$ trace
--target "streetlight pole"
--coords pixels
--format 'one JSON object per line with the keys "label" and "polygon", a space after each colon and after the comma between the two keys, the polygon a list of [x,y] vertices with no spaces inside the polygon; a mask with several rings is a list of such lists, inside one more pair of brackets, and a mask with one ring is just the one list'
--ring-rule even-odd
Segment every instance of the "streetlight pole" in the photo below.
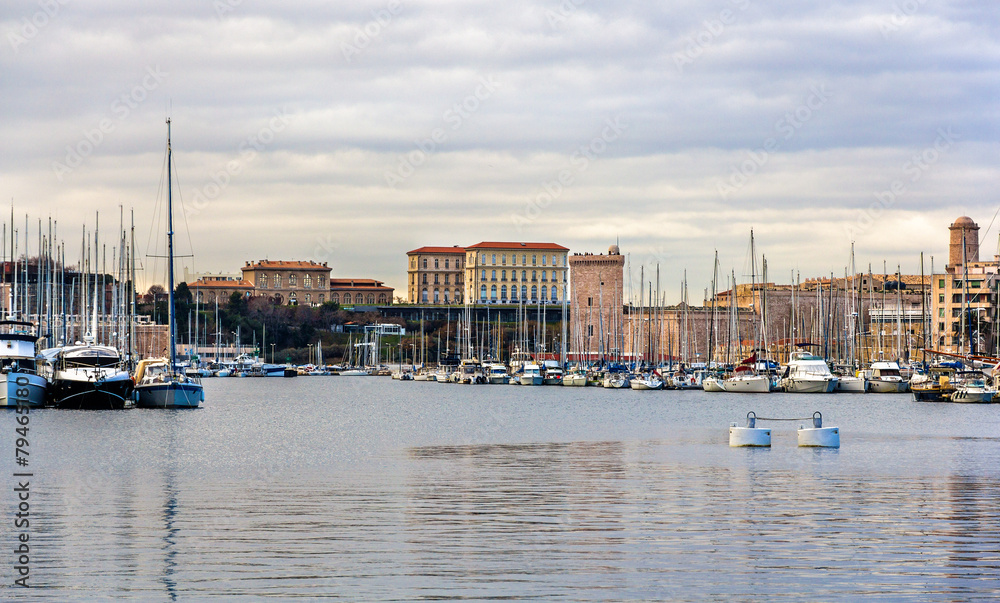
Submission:
{"label": "streetlight pole", "polygon": [[271,343],[270,345],[271,347],[271,362],[273,365],[274,361],[274,357],[275,343]]}

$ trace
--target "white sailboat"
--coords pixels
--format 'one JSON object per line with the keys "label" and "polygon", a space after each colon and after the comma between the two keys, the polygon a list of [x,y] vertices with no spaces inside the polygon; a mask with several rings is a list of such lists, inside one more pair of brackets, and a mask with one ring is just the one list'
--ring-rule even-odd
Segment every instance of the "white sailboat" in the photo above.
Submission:
{"label": "white sailboat", "polygon": [[204,400],[204,390],[199,378],[189,376],[177,369],[176,346],[176,324],[174,290],[174,263],[172,207],[172,153],[170,131],[171,121],[168,117],[166,121],[168,130],[167,147],[167,220],[169,341],[169,358],[157,358],[141,360],[137,367],[134,378],[136,406],[148,408],[197,408]]}

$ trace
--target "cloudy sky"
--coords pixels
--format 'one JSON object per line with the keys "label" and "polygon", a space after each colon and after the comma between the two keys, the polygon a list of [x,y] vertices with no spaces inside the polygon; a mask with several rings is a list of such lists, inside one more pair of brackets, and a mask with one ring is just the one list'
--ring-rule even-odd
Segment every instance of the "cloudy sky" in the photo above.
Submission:
{"label": "cloudy sky", "polygon": [[186,262],[196,271],[231,272],[254,258],[328,260],[335,276],[377,278],[404,291],[406,250],[425,245],[468,245],[484,240],[553,241],[580,252],[601,252],[619,238],[634,277],[660,264],[662,286],[675,301],[685,268],[694,300],[710,285],[713,250],[718,249],[722,271],[747,279],[750,229],[775,281],[844,272],[854,240],[858,267],[901,264],[905,272],[919,271],[919,252],[933,255],[938,270],[946,260],[948,223],[966,213],[980,223],[985,256],[997,252],[997,183],[1000,13],[992,1],[881,0],[805,3],[795,0],[710,0],[661,2],[400,0],[356,1],[174,0],[167,2],[46,0],[3,4],[0,15],[0,191],[33,220],[55,218],[69,249],[79,249],[80,227],[101,211],[102,224],[117,224],[119,206],[134,208],[141,249],[147,249],[163,173],[166,116],[171,116],[181,202],[180,226],[196,257]]}

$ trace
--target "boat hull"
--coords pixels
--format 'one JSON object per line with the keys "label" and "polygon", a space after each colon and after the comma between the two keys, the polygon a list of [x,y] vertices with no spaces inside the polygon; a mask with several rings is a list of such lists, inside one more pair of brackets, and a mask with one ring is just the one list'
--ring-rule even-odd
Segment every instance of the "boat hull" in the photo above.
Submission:
{"label": "boat hull", "polygon": [[726,390],[723,385],[723,381],[714,377],[706,377],[702,382],[702,387],[704,391],[709,392],[725,392]]}
{"label": "boat hull", "polygon": [[135,398],[136,406],[144,408],[197,408],[204,400],[204,391],[201,384],[190,382],[164,382],[166,383],[142,384],[135,387]]}
{"label": "boat hull", "polygon": [[877,379],[871,379],[869,382],[869,391],[873,393],[906,393],[909,389],[909,384],[905,381],[888,381]]}
{"label": "boat hull", "polygon": [[866,379],[857,377],[840,377],[837,383],[836,390],[838,392],[855,393],[864,393],[868,391],[868,384]]}
{"label": "boat hull", "polygon": [[580,374],[571,374],[565,376],[562,381],[563,386],[579,387],[588,386],[587,376]]}
{"label": "boat hull", "polygon": [[658,380],[655,381],[642,379],[634,379],[629,382],[630,388],[634,390],[658,390],[663,389],[664,383]]}
{"label": "boat hull", "polygon": [[133,387],[132,380],[126,374],[121,377],[115,377],[94,381],[55,378],[50,387],[50,398],[57,407],[65,409],[92,410],[115,410],[125,408],[131,399]]}
{"label": "boat hull", "polygon": [[521,385],[534,386],[539,386],[543,384],[544,378],[540,375],[522,375],[519,379]]}
{"label": "boat hull", "polygon": [[966,390],[959,388],[950,395],[950,401],[958,403],[989,403],[993,402],[995,392],[987,390],[977,389]]}
{"label": "boat hull", "polygon": [[0,374],[0,407],[8,407],[13,408],[19,405],[31,407],[43,407],[46,402],[48,385],[45,379],[38,375],[31,373],[11,372],[4,374]]}
{"label": "boat hull", "polygon": [[837,378],[817,379],[809,379],[789,378],[784,381],[783,387],[785,392],[790,393],[832,393],[835,389],[837,385]]}
{"label": "boat hull", "polygon": [[728,379],[723,382],[723,386],[726,392],[735,393],[768,393],[771,391],[770,386],[770,379],[763,376],[754,376],[750,377],[739,377]]}

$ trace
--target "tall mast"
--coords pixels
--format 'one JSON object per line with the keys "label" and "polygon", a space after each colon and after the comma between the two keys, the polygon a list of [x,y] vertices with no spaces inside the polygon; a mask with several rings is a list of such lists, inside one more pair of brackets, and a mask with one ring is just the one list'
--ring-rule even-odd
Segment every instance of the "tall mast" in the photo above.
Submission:
{"label": "tall mast", "polygon": [[167,118],[166,123],[168,127],[167,156],[168,186],[167,215],[168,278],[168,296],[169,328],[170,373],[173,374],[176,363],[176,326],[174,301],[174,273],[172,203],[172,160],[171,137],[171,119]]}

